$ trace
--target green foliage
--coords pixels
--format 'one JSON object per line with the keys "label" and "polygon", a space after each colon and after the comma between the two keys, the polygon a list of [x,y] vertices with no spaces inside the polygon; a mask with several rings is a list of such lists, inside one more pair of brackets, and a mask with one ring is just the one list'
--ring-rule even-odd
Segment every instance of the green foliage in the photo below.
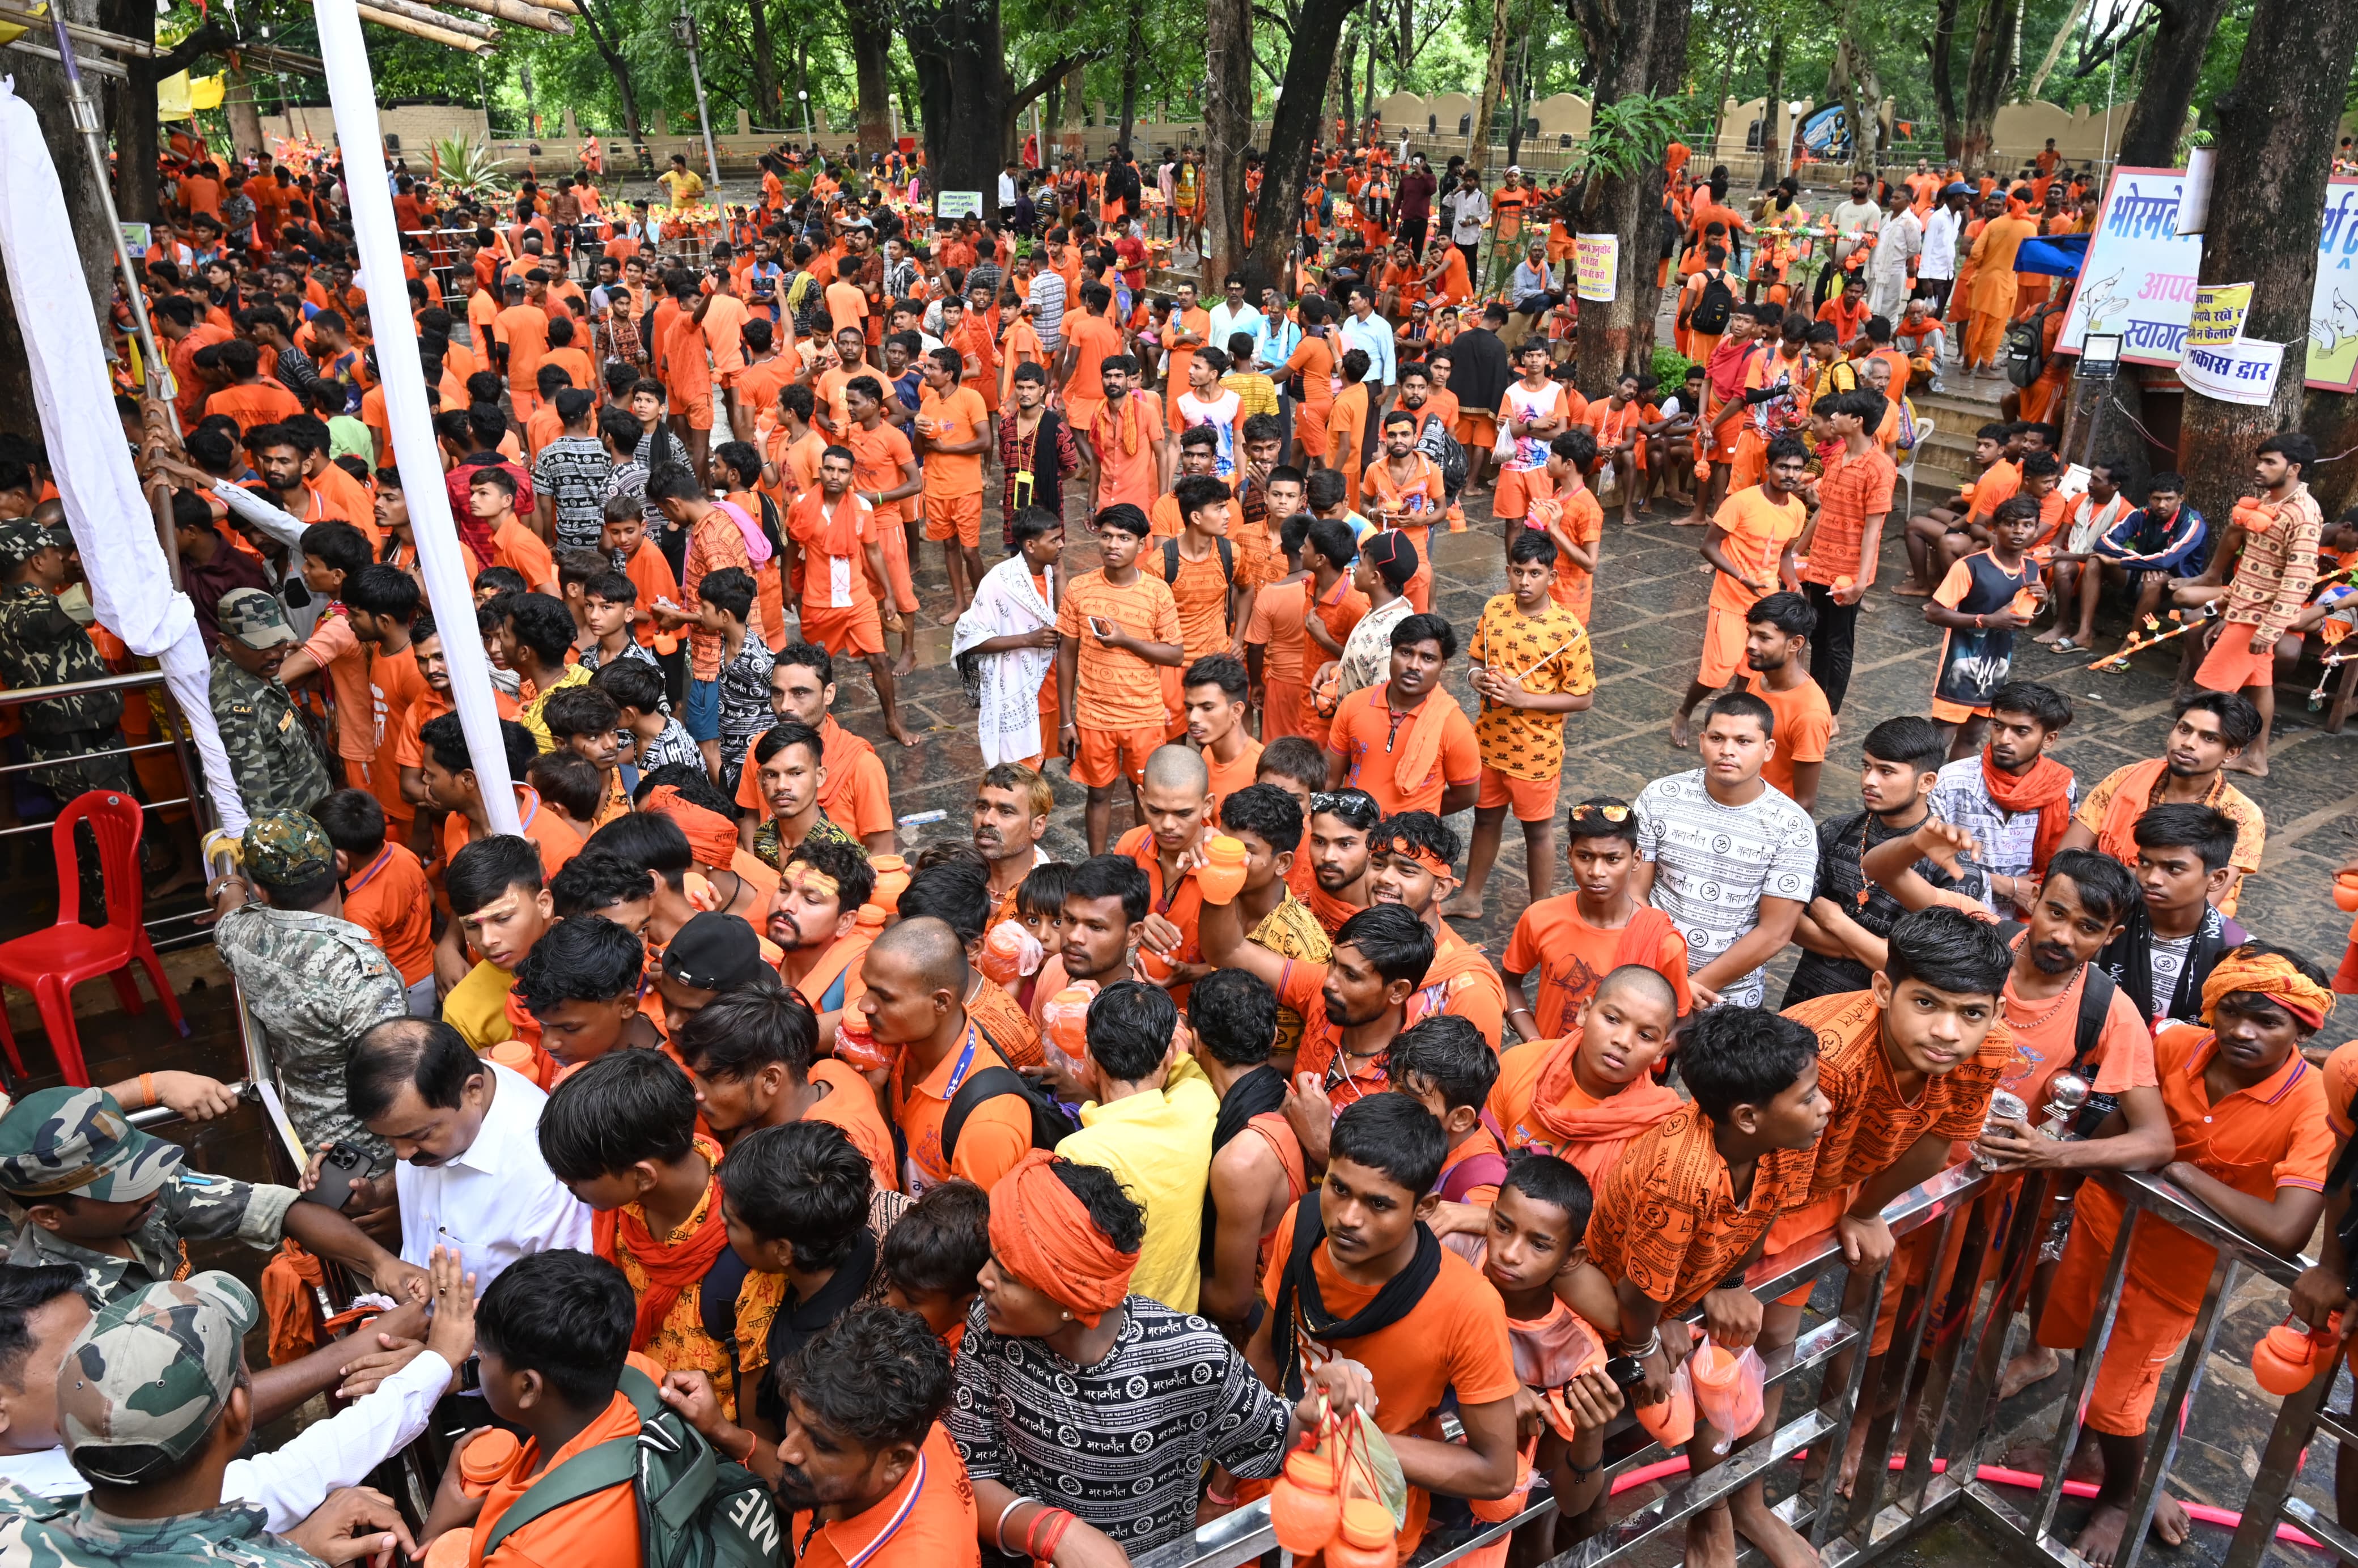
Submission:
{"label": "green foliage", "polygon": [[1670,142],[1678,135],[1684,114],[1680,100],[1667,96],[1632,95],[1596,109],[1585,152],[1591,172],[1626,179],[1660,160]]}
{"label": "green foliage", "polygon": [[1658,347],[1653,350],[1650,371],[1656,384],[1658,396],[1668,397],[1681,393],[1687,374],[1693,362],[1672,349]]}
{"label": "green foliage", "polygon": [[455,136],[434,140],[432,146],[438,182],[450,195],[479,200],[503,195],[510,188],[488,146],[469,136]]}

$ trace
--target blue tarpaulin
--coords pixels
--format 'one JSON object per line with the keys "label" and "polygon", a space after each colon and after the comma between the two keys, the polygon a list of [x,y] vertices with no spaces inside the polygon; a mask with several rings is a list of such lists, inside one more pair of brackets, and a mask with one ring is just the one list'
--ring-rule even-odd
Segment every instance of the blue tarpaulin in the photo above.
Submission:
{"label": "blue tarpaulin", "polygon": [[2014,270],[2020,273],[2074,278],[2079,276],[2092,235],[2080,233],[2034,239],[2024,242],[2018,249]]}

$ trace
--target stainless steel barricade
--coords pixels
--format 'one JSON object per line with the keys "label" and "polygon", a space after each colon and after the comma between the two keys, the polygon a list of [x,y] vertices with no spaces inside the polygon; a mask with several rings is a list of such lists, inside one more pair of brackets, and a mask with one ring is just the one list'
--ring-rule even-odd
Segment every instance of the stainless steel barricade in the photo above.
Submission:
{"label": "stainless steel barricade", "polygon": [[[2063,1480],[2119,1298],[2131,1238],[2143,1225],[2169,1224],[2219,1249],[2199,1314],[2165,1389],[2147,1460],[2132,1492],[2119,1568],[2135,1568],[2233,1286],[2245,1270],[2288,1287],[2303,1264],[2258,1247],[2168,1182],[2148,1174],[2095,1173],[2126,1206],[2092,1331],[2069,1368],[2052,1450],[2038,1492],[2027,1508],[1977,1477],[1998,1444],[1996,1388],[2053,1214],[2054,1173],[1994,1176],[1969,1163],[1952,1167],[1894,1201],[1884,1212],[1903,1259],[1914,1249],[1959,1262],[1944,1281],[1936,1262],[1895,1288],[1889,1267],[1846,1281],[1841,1311],[1805,1325],[1792,1346],[1766,1357],[1768,1383],[1799,1390],[1818,1372],[1817,1401],[1797,1411],[1790,1392],[1777,1429],[1700,1476],[1676,1476],[1603,1499],[1582,1517],[1558,1521],[1555,1554],[1541,1568],[1608,1568],[1663,1541],[1672,1529],[1806,1449],[1813,1462],[1802,1483],[1776,1505],[1778,1513],[1813,1543],[1827,1567],[1870,1561],[1961,1509],[2015,1561],[2037,1557],[2070,1568],[2082,1561],[2052,1533]],[[2289,1489],[2306,1447],[2319,1433],[2358,1446],[2358,1419],[2320,1412],[2334,1378],[2331,1370],[2284,1403],[2226,1559],[2227,1568],[2256,1568],[2281,1521],[2290,1521],[2357,1562],[2358,1537]],[[1137,1559],[1137,1568],[1229,1568],[1277,1550],[1264,1499]],[[1746,1285],[1767,1303],[1843,1263],[1831,1233],[1751,1269]],[[1606,1475],[1620,1482],[1671,1456],[1625,1413],[1606,1433]],[[1417,1568],[1442,1568],[1556,1510],[1544,1498],[1512,1519],[1458,1537],[1416,1559]],[[1873,1389],[1866,1386],[1866,1352],[1886,1292],[1901,1290],[1888,1349]],[[1833,1486],[1855,1411],[1867,1411],[1863,1450],[1847,1499]]]}

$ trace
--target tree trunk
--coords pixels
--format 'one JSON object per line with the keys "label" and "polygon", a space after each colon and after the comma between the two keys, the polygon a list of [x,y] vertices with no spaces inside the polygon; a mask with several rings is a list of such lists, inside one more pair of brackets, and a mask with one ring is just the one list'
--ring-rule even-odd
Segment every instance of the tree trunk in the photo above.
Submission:
{"label": "tree trunk", "polygon": [[[267,150],[261,124],[258,80],[232,63],[226,70],[222,107],[228,123],[233,149],[241,157]],[[122,145],[118,132],[118,147]]]}
{"label": "tree trunk", "polygon": [[[152,221],[159,216],[157,168],[158,133],[156,84],[159,78],[153,58],[125,58],[119,61],[128,72],[128,80],[112,80],[92,73],[84,75],[86,88],[101,95],[110,142],[116,154],[113,185],[120,215],[126,222]],[[107,29],[153,44],[156,16],[153,5],[142,0],[111,0],[101,6],[102,24]],[[243,76],[232,69],[227,99],[233,141],[239,129],[239,115],[231,101],[239,95]],[[254,124],[254,150],[259,150],[258,123]],[[247,143],[235,142],[236,152],[248,151]]]}
{"label": "tree trunk", "polygon": [[1408,74],[1417,52],[1414,21],[1414,0],[1399,0],[1398,25],[1398,38],[1394,92],[1407,91]]}
{"label": "tree trunk", "polygon": [[644,124],[628,65],[619,48],[621,36],[612,27],[611,18],[600,19],[598,0],[578,0],[581,20],[586,26],[592,46],[614,79],[622,112],[626,135],[634,146],[644,142]]}
{"label": "tree trunk", "polygon": [[1927,45],[1930,76],[1946,157],[1952,161],[1960,158],[1963,148],[1963,133],[1952,76],[1953,47],[1960,0],[1937,0],[1933,27]]}
{"label": "tree trunk", "polygon": [[2234,87],[2216,101],[2212,112],[2218,170],[2207,220],[2200,279],[2204,283],[2254,283],[2245,339],[2286,344],[2285,358],[2270,403],[2257,406],[2223,403],[2187,391],[2180,448],[2190,502],[2212,516],[2225,517],[2248,485],[2252,446],[2258,438],[2296,427],[2304,404],[2303,380],[2322,209],[2344,91],[2358,48],[2358,5],[2313,4],[2313,0],[2256,0]]}
{"label": "tree trunk", "polygon": [[1130,10],[1127,40],[1123,54],[1120,79],[1120,132],[1116,148],[1128,150],[1132,143],[1136,115],[1139,63],[1145,50],[1141,10],[1133,5]]}
{"label": "tree trunk", "polygon": [[1206,293],[1218,289],[1228,274],[1244,270],[1246,260],[1243,229],[1245,204],[1243,153],[1252,140],[1251,0],[1207,0],[1207,89],[1204,106],[1206,155],[1204,169],[1206,210],[1203,278]]}
{"label": "tree trunk", "polygon": [[2227,6],[2227,0],[2150,0],[2158,18],[2144,59],[2142,81],[2115,154],[2119,166],[2136,168],[2177,168],[2180,146],[2211,38]]}
{"label": "tree trunk", "polygon": [[780,125],[780,93],[765,0],[746,0],[750,39],[752,46],[752,73],[755,116],[762,124]]}
{"label": "tree trunk", "polygon": [[[115,293],[115,239],[102,220],[103,196],[82,137],[74,131],[62,67],[53,61],[12,50],[7,70],[14,76],[16,93],[34,109],[47,150],[58,171],[67,211],[90,217],[75,223],[70,241],[61,238],[60,249],[70,243],[92,309],[112,349],[113,335],[106,318]],[[0,273],[0,406],[16,410],[19,417],[28,417],[35,406],[27,349],[18,327],[5,273]],[[103,25],[97,0],[55,0],[65,21],[95,27]],[[40,43],[45,28],[35,27],[32,40]],[[101,80],[94,73],[84,77],[86,84]]]}
{"label": "tree trunk", "polygon": [[[1653,325],[1659,301],[1660,217],[1664,172],[1658,148],[1646,165],[1629,177],[1594,173],[1583,189],[1579,232],[1615,234],[1619,242],[1614,299],[1583,304],[1576,344],[1575,371],[1578,384],[1610,386],[1623,368],[1635,368],[1650,381]],[[1598,109],[1628,98],[1674,92],[1683,77],[1689,30],[1689,0],[1659,0],[1652,5],[1615,5],[1612,0],[1573,0],[1573,14],[1595,71]]]}
{"label": "tree trunk", "polygon": [[1473,109],[1471,142],[1466,154],[1468,165],[1479,171],[1487,161],[1490,129],[1504,83],[1505,65],[1510,22],[1510,0],[1495,0],[1482,92]]}
{"label": "tree trunk", "polygon": [[1378,42],[1382,33],[1382,24],[1379,13],[1380,0],[1369,0],[1365,27],[1367,41],[1361,116],[1362,124],[1376,117],[1376,73],[1379,50]]}
{"label": "tree trunk", "polygon": [[[871,6],[870,0],[845,0],[846,38],[854,62],[857,100],[858,147],[862,154],[882,154],[893,147],[890,102],[892,93],[890,54],[892,37],[889,21]],[[943,185],[939,189],[969,189],[973,187]]]}
{"label": "tree trunk", "polygon": [[[912,26],[907,34],[918,70],[927,165],[935,190],[995,191],[1000,167],[1012,152],[1014,114],[1005,66],[1000,9],[997,0],[944,0],[925,25]],[[890,34],[882,37],[879,59],[890,46]]]}
{"label": "tree trunk", "polygon": [[1299,199],[1307,175],[1312,146],[1318,135],[1324,95],[1351,0],[1303,0],[1287,54],[1285,74],[1275,108],[1256,210],[1254,240],[1242,270],[1255,297],[1261,287],[1280,286],[1290,295],[1284,261],[1298,229]]}
{"label": "tree trunk", "polygon": [[2022,96],[2027,101],[2036,99],[2057,64],[2073,29],[2087,11],[2089,0],[2071,0],[2070,9],[2051,39],[2047,51],[2036,71],[2026,85]]}
{"label": "tree trunk", "polygon": [[1787,28],[1774,27],[1767,63],[1766,98],[1760,151],[1762,167],[1758,188],[1766,190],[1780,180],[1785,172],[1785,146],[1789,138],[1784,126],[1783,92]]}
{"label": "tree trunk", "polygon": [[[2020,0],[1985,0],[1974,34],[1967,77],[1961,157],[1967,173],[1978,172],[1991,153],[1994,119],[2010,77],[2014,38],[2020,22]],[[1854,126],[1854,144],[1859,139],[1859,127]]]}

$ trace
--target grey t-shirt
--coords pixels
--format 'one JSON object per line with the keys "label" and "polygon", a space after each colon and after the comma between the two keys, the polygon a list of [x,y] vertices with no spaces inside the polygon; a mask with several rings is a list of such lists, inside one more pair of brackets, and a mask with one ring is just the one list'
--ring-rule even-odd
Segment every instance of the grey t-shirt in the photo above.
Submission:
{"label": "grey t-shirt", "polygon": [[[1806,904],[1815,886],[1818,848],[1813,820],[1794,801],[1765,782],[1756,798],[1740,806],[1725,806],[1710,796],[1701,769],[1655,780],[1637,798],[1639,853],[1657,867],[1650,903],[1671,917],[1688,945],[1690,973],[1704,968],[1758,925],[1760,898],[1775,897]],[[1758,968],[1720,987],[1723,1000],[1747,1006],[1760,1005],[1765,990],[1764,970]]]}

